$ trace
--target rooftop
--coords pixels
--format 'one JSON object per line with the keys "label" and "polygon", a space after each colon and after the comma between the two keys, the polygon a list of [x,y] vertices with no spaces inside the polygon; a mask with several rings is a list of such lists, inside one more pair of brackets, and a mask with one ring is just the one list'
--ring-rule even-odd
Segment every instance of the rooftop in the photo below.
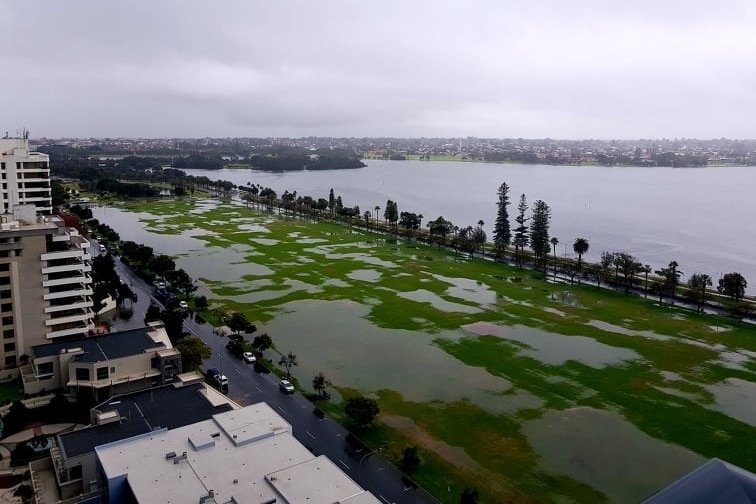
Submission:
{"label": "rooftop", "polygon": [[80,349],[84,352],[74,357],[75,362],[91,363],[102,362],[110,360],[144,353],[151,350],[158,350],[170,347],[167,338],[161,337],[160,330],[153,326],[141,328],[99,336],[82,338],[33,346],[32,351],[34,358],[47,357]]}
{"label": "rooftop", "polygon": [[207,398],[215,392],[208,391],[202,382],[179,387],[169,385],[115,397],[97,406],[96,410],[103,413],[114,411],[120,420],[114,422],[92,426],[58,436],[58,444],[66,458],[93,452],[97,446],[125,439],[161,428],[173,429],[211,418],[215,414],[232,410],[233,406],[227,402],[219,403]]}

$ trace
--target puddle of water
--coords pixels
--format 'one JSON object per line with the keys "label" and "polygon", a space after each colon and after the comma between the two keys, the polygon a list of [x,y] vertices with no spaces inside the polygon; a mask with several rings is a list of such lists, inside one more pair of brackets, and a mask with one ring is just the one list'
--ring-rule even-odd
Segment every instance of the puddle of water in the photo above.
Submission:
{"label": "puddle of water", "polygon": [[[332,251],[340,245],[330,245],[328,246],[321,246],[304,249],[304,252],[317,254],[325,256],[328,259],[350,259],[359,262],[363,262],[367,264],[388,268],[398,268],[397,264],[393,262],[383,260],[368,254],[359,252],[345,253],[337,253]],[[353,248],[356,244],[350,243],[341,245]]]}
{"label": "puddle of water", "polygon": [[270,246],[276,245],[280,243],[280,241],[276,239],[262,238],[250,238],[250,241],[261,245]]}
{"label": "puddle of water", "polygon": [[568,314],[560,310],[554,308],[548,307],[542,307],[543,311],[562,317],[564,317]]}
{"label": "puddle of water", "polygon": [[756,383],[747,381],[737,378],[729,378],[718,384],[706,386],[706,389],[713,393],[715,397],[715,409],[725,414],[743,422],[756,426]]}
{"label": "puddle of water", "polygon": [[[293,374],[303,383],[309,383],[314,375],[321,370],[337,385],[347,385],[367,392],[385,389],[399,391],[407,401],[457,401],[466,398],[473,404],[495,413],[513,413],[524,408],[540,408],[544,404],[541,399],[525,391],[512,390],[512,382],[488,373],[485,369],[464,364],[436,346],[433,341],[440,336],[415,331],[379,328],[366,319],[371,307],[350,301],[296,301],[285,304],[266,327],[258,330],[272,335],[278,349],[283,352],[295,348],[301,364],[293,369]],[[318,338],[312,338],[313,327],[318,327]],[[441,336],[458,337],[457,333],[450,332]],[[329,348],[339,348],[338,352],[323,351]]]}
{"label": "puddle of water", "polygon": [[374,283],[380,280],[382,273],[372,269],[363,269],[359,270],[355,270],[347,274],[348,277],[354,280],[357,280]]}
{"label": "puddle of water", "polygon": [[594,368],[600,368],[625,361],[641,359],[641,356],[631,349],[607,345],[588,337],[580,336],[568,336],[551,333],[538,329],[518,325],[512,326],[502,326],[487,322],[477,322],[462,327],[467,331],[480,335],[491,335],[525,344],[530,348],[520,350],[520,353],[536,359],[544,363],[552,365],[561,365],[571,360],[576,361]]}
{"label": "puddle of water", "polygon": [[746,370],[748,369],[746,365],[756,358],[756,352],[752,352],[742,349],[729,351],[720,353],[717,363],[723,366],[731,369]]}
{"label": "puddle of water", "polygon": [[256,223],[251,223],[249,224],[241,224],[237,225],[239,232],[260,233],[270,233],[270,230],[266,227]]}
{"label": "puddle of water", "polygon": [[549,297],[550,300],[558,302],[562,304],[570,306],[578,307],[580,306],[577,297],[574,293],[566,291],[559,291],[551,294]]}
{"label": "puddle of water", "polygon": [[497,293],[487,285],[477,281],[465,278],[448,277],[435,274],[431,274],[433,278],[452,285],[446,291],[447,296],[458,298],[473,303],[487,305],[495,304],[497,300]]}
{"label": "puddle of water", "polygon": [[456,312],[472,314],[483,312],[483,310],[477,307],[446,301],[436,294],[423,289],[407,292],[398,292],[397,296],[417,302],[422,303],[430,303],[435,309],[446,312]]}
{"label": "puddle of water", "polygon": [[681,391],[681,390],[669,387],[655,386],[653,388],[667,394],[696,402],[700,402],[702,401],[701,397],[693,393],[689,392]]}
{"label": "puddle of water", "polygon": [[218,296],[219,298],[232,300],[239,303],[251,303],[281,298],[298,291],[303,291],[312,294],[323,292],[321,287],[297,280],[287,279],[282,284],[286,287],[273,290],[264,290],[248,292],[238,295],[222,296]]}
{"label": "puddle of water", "polygon": [[548,411],[541,418],[524,423],[522,429],[534,449],[543,457],[542,464],[548,470],[558,473],[567,474],[592,486],[607,494],[611,502],[638,502],[705,462],[704,458],[684,448],[658,440],[642,432],[622,416],[616,413],[584,407],[560,411]]}
{"label": "puddle of water", "polygon": [[619,334],[634,336],[640,336],[661,341],[667,341],[673,339],[669,336],[663,335],[650,331],[640,331],[634,330],[621,326],[598,320],[591,320],[585,324],[607,332],[611,332]]}
{"label": "puddle of water", "polygon": [[331,286],[335,287],[344,288],[351,287],[351,284],[348,283],[342,280],[338,279],[329,278],[324,281],[321,285],[325,287],[326,286]]}

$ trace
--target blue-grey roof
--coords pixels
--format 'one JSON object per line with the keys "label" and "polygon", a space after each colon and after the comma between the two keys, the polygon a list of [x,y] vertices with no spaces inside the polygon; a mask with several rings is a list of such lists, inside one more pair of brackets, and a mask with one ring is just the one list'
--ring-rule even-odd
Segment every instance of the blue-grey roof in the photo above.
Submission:
{"label": "blue-grey roof", "polygon": [[751,504],[756,503],[756,475],[741,468],[714,458],[676,481],[644,501],[644,504],[680,504],[695,503],[718,504]]}
{"label": "blue-grey roof", "polygon": [[150,326],[136,329],[97,336],[74,339],[33,346],[32,351],[34,358],[51,356],[60,354],[62,350],[81,348],[85,353],[76,356],[74,360],[78,362],[95,363],[143,353],[147,350],[153,349],[158,350],[165,347],[163,343],[155,343],[148,333],[154,330]]}
{"label": "blue-grey roof", "polygon": [[97,446],[142,434],[161,428],[172,429],[209,419],[214,415],[232,409],[229,404],[214,406],[199,392],[204,386],[200,383],[177,387],[168,385],[114,397],[98,406],[94,409],[101,412],[116,410],[120,417],[120,421],[102,425],[93,426],[59,435],[58,440],[65,458],[72,457],[92,452]]}

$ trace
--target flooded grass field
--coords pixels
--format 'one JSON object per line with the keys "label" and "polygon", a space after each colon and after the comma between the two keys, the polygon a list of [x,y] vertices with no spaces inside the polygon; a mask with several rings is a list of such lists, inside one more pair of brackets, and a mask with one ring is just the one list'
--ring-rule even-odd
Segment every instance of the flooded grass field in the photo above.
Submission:
{"label": "flooded grass field", "polygon": [[[637,502],[713,456],[756,471],[756,339],[753,326],[740,326],[729,319],[655,305],[653,301],[589,287],[545,282],[540,274],[482,260],[471,260],[421,244],[400,242],[345,226],[256,212],[239,204],[205,200],[150,203],[125,207],[95,209],[95,217],[115,228],[124,240],[134,240],[176,257],[177,265],[201,282],[198,294],[207,295],[214,310],[241,311],[272,337],[279,352],[294,351],[300,361],[293,374],[305,390],[316,373],[322,370],[338,390],[331,402],[358,393],[377,398],[381,411],[380,422],[368,436],[384,445],[389,457],[412,443],[421,448],[423,461],[415,479],[440,498],[469,486],[479,488],[484,501],[583,502]],[[337,403],[325,408],[338,416]]]}

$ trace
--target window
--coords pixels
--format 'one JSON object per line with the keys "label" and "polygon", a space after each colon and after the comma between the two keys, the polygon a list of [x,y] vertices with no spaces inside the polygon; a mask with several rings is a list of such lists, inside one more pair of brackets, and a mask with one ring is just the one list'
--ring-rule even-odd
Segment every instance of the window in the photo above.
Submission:
{"label": "window", "polygon": [[110,373],[113,374],[114,374],[116,369],[115,367],[111,367],[110,369]]}
{"label": "window", "polygon": [[5,357],[5,365],[8,366],[16,366],[16,356],[9,356]]}
{"label": "window", "polygon": [[4,351],[6,352],[10,352],[15,351],[15,342],[4,343]]}
{"label": "window", "polygon": [[37,365],[37,378],[40,379],[47,378],[51,378],[53,374],[53,362],[45,362]]}
{"label": "window", "polygon": [[3,331],[3,338],[6,339],[14,339],[15,337],[15,330],[13,329],[8,329]]}
{"label": "window", "polygon": [[14,316],[4,316],[6,317],[2,317],[2,324],[5,325],[13,325],[14,322],[13,317]]}
{"label": "window", "polygon": [[96,374],[97,380],[104,380],[108,378],[108,367],[101,367],[96,369]]}
{"label": "window", "polygon": [[12,303],[2,303],[4,304],[0,305],[0,311],[5,312],[10,312],[13,310],[12,305]]}
{"label": "window", "polygon": [[88,381],[90,379],[90,375],[89,370],[88,368],[76,368],[76,380]]}
{"label": "window", "polygon": [[3,290],[5,291],[0,291],[0,299],[7,299],[11,298],[11,291],[9,290]]}
{"label": "window", "polygon": [[5,272],[9,271],[9,268],[10,264],[8,263],[2,263],[4,264],[0,264],[0,272]]}

